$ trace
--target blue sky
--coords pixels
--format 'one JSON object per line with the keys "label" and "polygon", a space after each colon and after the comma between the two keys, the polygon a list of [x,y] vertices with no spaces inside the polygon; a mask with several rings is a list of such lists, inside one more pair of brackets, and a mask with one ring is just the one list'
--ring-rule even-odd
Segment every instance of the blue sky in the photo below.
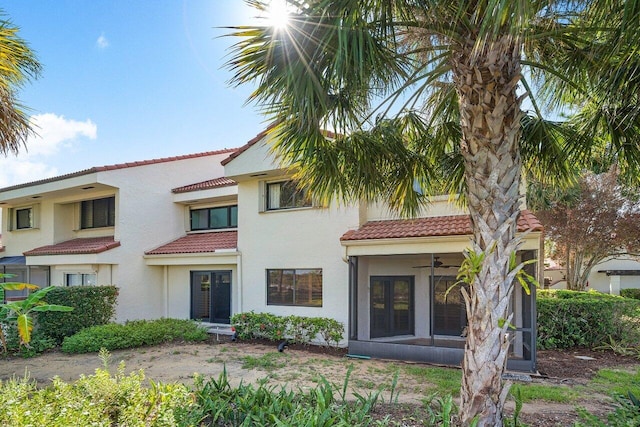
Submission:
{"label": "blue sky", "polygon": [[223,68],[233,39],[221,36],[229,32],[215,27],[255,23],[255,12],[241,0],[5,0],[1,6],[8,18],[21,29],[20,34],[36,53],[44,68],[42,77],[22,88],[19,98],[29,108],[39,134],[19,156],[0,157],[0,187],[31,181],[97,166],[241,146],[266,126],[265,120],[252,105],[244,106],[251,87],[232,88],[227,82],[231,75]]}

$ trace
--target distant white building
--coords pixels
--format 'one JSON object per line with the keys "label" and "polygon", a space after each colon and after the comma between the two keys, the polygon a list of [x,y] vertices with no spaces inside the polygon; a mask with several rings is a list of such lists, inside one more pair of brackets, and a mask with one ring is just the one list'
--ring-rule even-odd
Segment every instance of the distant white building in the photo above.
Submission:
{"label": "distant white building", "polygon": [[[398,219],[384,206],[361,203],[320,205],[296,186],[287,170],[278,165],[269,150],[269,133],[263,132],[238,149],[94,168],[63,176],[0,189],[4,251],[0,260],[0,269],[22,273],[21,280],[61,286],[111,284],[120,287],[117,320],[166,317],[199,319],[206,322],[226,324],[233,313],[252,311],[334,318],[345,325],[344,343],[354,353],[390,358],[458,364],[462,357],[466,314],[460,292],[446,292],[455,281],[463,250],[470,246],[471,223],[467,214],[449,203],[447,197],[434,198],[432,205],[418,219]],[[516,287],[513,298],[515,332],[509,360],[511,369],[535,369],[535,297]],[[517,230],[525,233],[519,255],[520,260],[536,259],[541,253],[542,226],[529,211],[521,212]],[[540,267],[528,266],[530,273],[540,278]]]}
{"label": "distant white building", "polygon": [[[637,257],[627,256],[609,257],[598,264],[592,269],[588,279],[588,285],[586,290],[593,290],[614,295],[620,295],[621,289],[634,288],[640,288],[640,262]],[[566,269],[554,262],[550,262],[545,268],[544,273],[544,287],[551,289],[566,289],[567,285],[566,278]]]}

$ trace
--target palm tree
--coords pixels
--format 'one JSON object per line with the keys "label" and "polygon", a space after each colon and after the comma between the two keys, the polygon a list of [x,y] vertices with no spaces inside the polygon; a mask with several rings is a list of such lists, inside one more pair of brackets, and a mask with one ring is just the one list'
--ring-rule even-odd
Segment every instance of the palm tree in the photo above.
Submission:
{"label": "palm tree", "polygon": [[[516,237],[516,221],[519,214],[521,172],[548,181],[568,178],[578,160],[589,156],[592,145],[605,140],[584,136],[608,128],[604,124],[626,119],[599,101],[622,89],[632,93],[622,77],[609,78],[611,67],[624,63],[638,51],[638,4],[630,0],[555,1],[489,0],[459,1],[443,0],[288,0],[292,10],[285,30],[268,26],[232,27],[232,36],[239,37],[227,66],[233,71],[232,84],[256,84],[251,98],[274,123],[275,153],[296,171],[298,179],[319,198],[382,200],[409,216],[435,193],[446,191],[463,195],[472,219],[474,259],[484,259],[481,268],[471,276],[471,293],[465,297],[469,325],[464,357],[460,417],[465,426],[478,419],[480,426],[502,425],[502,412],[509,387],[502,382],[508,350],[509,303],[515,277],[523,265],[513,267],[509,260],[521,243]],[[565,106],[571,114],[584,107],[607,112],[607,119],[577,127],[544,118],[543,111],[560,111]],[[640,164],[637,134],[631,138],[622,126],[615,127],[627,139],[609,144],[621,159],[621,169],[632,173]],[[540,97],[531,97],[529,111],[523,111],[522,100],[535,91]],[[268,5],[260,0],[246,0],[259,10],[268,10]],[[326,139],[326,127],[337,131]],[[416,183],[424,190],[415,192]]]}
{"label": "palm tree", "polygon": [[24,146],[28,138],[33,132],[32,126],[24,106],[17,100],[17,92],[26,82],[38,77],[41,71],[41,65],[37,60],[34,53],[23,39],[18,36],[18,29],[10,20],[3,18],[0,10],[0,152],[6,156],[9,152],[17,153]]}

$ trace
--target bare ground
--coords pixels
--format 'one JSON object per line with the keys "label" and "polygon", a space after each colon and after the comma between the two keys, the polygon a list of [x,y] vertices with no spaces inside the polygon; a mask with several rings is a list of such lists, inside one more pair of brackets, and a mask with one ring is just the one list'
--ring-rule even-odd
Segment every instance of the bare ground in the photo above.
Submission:
{"label": "bare ground", "polygon": [[[195,372],[206,377],[218,377],[225,367],[232,385],[265,381],[271,385],[305,389],[314,388],[321,376],[342,388],[348,369],[352,369],[349,385],[350,391],[365,394],[373,392],[382,387],[384,401],[389,402],[395,372],[399,373],[394,397],[400,405],[380,405],[377,410],[380,416],[388,413],[408,426],[413,425],[411,419],[415,410],[435,388],[409,367],[423,367],[429,365],[380,360],[348,359],[344,350],[328,350],[316,347],[304,348],[292,347],[279,354],[275,346],[258,343],[235,343],[218,341],[213,338],[210,342],[197,344],[178,343],[112,352],[108,368],[114,373],[120,363],[124,361],[126,373],[143,369],[146,377],[156,382],[175,382],[192,383]],[[640,360],[628,357],[622,357],[610,352],[594,352],[587,350],[566,351],[542,351],[538,353],[539,375],[533,376],[533,383],[562,385],[568,387],[586,384],[599,368],[612,367],[632,370],[640,366]],[[27,375],[44,387],[55,375],[68,382],[76,380],[80,375],[90,375],[103,364],[97,354],[69,355],[55,351],[30,359],[0,357],[0,381]],[[611,399],[607,396],[590,394],[589,399],[563,404],[538,401],[524,404],[520,420],[532,426],[567,426],[577,419],[576,406],[586,407],[590,412],[604,414],[611,409]],[[594,360],[582,360],[574,356],[588,356]],[[513,401],[507,407],[513,409]]]}

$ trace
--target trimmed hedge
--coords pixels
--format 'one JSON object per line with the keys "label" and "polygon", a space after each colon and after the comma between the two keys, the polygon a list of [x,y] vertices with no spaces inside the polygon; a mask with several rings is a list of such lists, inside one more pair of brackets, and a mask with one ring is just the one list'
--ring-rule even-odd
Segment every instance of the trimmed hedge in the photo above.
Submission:
{"label": "trimmed hedge", "polygon": [[620,294],[622,297],[640,300],[640,289],[634,288],[630,288],[626,289],[622,289],[620,290]]}
{"label": "trimmed hedge", "polygon": [[83,329],[92,326],[108,324],[114,318],[118,292],[118,288],[114,286],[76,286],[72,287],[57,287],[46,296],[47,304],[53,304],[69,306],[75,309],[70,312],[41,312],[37,314],[38,328],[46,335],[61,343],[65,337],[71,336]]}
{"label": "trimmed hedge", "polygon": [[537,294],[538,330],[537,344],[539,349],[562,349],[576,347],[587,347],[592,348],[607,344],[612,340],[633,343],[637,343],[640,338],[640,301],[614,296],[593,291],[586,292],[563,290],[539,290]]}
{"label": "trimmed hedge", "polygon": [[206,330],[197,323],[191,320],[168,319],[150,320],[152,321],[143,320],[129,321],[124,324],[111,324],[89,327],[72,336],[64,338],[61,349],[64,353],[82,353],[97,352],[102,349],[111,350],[131,348],[149,345],[154,345],[179,340],[194,342],[207,340],[209,336]]}
{"label": "trimmed hedge", "polygon": [[321,337],[327,345],[337,347],[344,334],[344,325],[332,318],[293,316],[279,316],[268,313],[256,313],[252,311],[233,315],[230,322],[234,326],[239,339],[264,339],[275,341],[288,340],[291,344],[295,343],[307,345]]}

